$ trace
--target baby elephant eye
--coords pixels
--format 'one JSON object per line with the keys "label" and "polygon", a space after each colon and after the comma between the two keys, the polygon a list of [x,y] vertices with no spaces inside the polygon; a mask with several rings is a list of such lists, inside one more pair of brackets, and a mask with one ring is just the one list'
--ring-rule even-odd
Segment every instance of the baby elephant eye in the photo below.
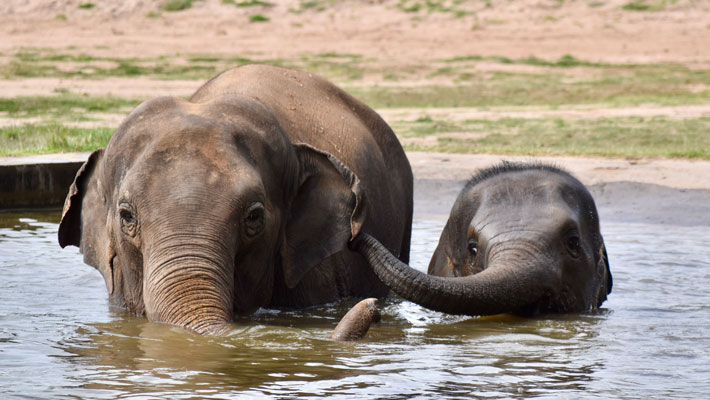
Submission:
{"label": "baby elephant eye", "polygon": [[468,249],[472,256],[474,257],[476,256],[478,251],[477,247],[478,245],[476,240],[472,239],[468,241]]}
{"label": "baby elephant eye", "polygon": [[248,237],[252,237],[257,235],[263,231],[264,227],[265,214],[265,210],[263,204],[258,202],[250,206],[246,214],[244,221],[245,227],[245,231]]}
{"label": "baby elephant eye", "polygon": [[566,247],[571,256],[576,258],[580,256],[582,251],[580,237],[575,233],[567,237],[566,243]]}

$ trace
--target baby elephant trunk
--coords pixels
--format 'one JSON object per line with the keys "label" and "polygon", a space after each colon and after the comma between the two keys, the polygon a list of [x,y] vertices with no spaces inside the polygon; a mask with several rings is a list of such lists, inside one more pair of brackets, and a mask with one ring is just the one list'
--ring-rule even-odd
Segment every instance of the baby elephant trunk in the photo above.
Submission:
{"label": "baby elephant trunk", "polygon": [[229,329],[229,324],[233,316],[233,261],[215,260],[213,254],[205,254],[205,246],[180,246],[179,252],[163,251],[162,256],[147,265],[143,289],[146,315],[150,321],[170,324],[186,328],[201,334],[225,334]]}

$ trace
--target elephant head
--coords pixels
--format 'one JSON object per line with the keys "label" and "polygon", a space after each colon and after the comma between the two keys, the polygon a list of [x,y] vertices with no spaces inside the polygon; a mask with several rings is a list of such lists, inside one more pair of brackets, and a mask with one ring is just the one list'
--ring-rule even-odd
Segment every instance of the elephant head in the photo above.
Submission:
{"label": "elephant head", "polygon": [[246,314],[269,304],[278,287],[293,288],[323,260],[347,248],[347,242],[360,230],[364,215],[358,177],[336,157],[307,144],[292,143],[270,108],[251,98],[235,94],[224,94],[198,102],[166,97],[149,100],[132,112],[116,131],[106,148],[93,152],[77,174],[66,200],[58,233],[60,246],[78,245],[86,263],[96,267],[104,277],[112,303],[126,308],[153,321],[177,325],[202,333],[216,333],[226,329],[235,314]]}
{"label": "elephant head", "polygon": [[509,313],[527,316],[553,312],[582,312],[598,308],[606,299],[612,288],[612,280],[595,204],[592,197],[582,183],[568,173],[552,166],[535,163],[505,163],[483,170],[470,180],[458,196],[429,265],[428,276],[397,260],[375,239],[366,235],[357,238],[353,246],[366,257],[380,279],[395,292],[404,298],[436,311],[473,316]]}

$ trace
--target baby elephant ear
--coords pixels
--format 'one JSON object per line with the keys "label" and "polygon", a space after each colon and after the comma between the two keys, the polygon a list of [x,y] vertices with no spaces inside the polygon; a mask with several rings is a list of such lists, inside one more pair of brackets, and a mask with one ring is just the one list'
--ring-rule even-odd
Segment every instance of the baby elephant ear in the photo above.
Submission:
{"label": "baby elephant ear", "polygon": [[611,293],[613,284],[613,280],[609,265],[608,257],[605,245],[602,238],[601,253],[601,262],[602,260],[606,269],[607,278],[606,282],[607,290],[607,294]]}
{"label": "baby elephant ear", "polygon": [[98,167],[103,156],[103,148],[93,152],[78,171],[66,197],[61,220],[58,231],[58,240],[61,247],[72,245],[80,247],[80,251],[84,256],[84,262],[98,269],[104,277],[109,293],[113,294],[113,275],[111,265],[114,254],[109,239],[107,223],[107,207],[97,174]]}
{"label": "baby elephant ear", "polygon": [[60,246],[63,248],[69,245],[80,246],[82,230],[81,222],[82,210],[82,203],[88,191],[92,190],[89,183],[93,176],[97,165],[103,156],[103,149],[98,149],[91,154],[86,162],[82,165],[78,171],[66,197],[63,209],[62,216],[58,231],[58,238]]}
{"label": "baby elephant ear", "polygon": [[358,177],[343,163],[333,155],[306,144],[296,144],[295,148],[300,165],[301,172],[297,192],[291,204],[282,251],[284,274],[287,286],[294,288],[309,271],[331,255],[347,249],[348,242],[357,236],[365,219],[363,203],[364,198]]}

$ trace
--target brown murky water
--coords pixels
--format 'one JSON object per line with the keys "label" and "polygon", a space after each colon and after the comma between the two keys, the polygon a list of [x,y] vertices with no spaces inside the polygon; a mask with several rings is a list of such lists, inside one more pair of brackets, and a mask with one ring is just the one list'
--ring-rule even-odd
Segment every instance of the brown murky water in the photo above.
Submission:
{"label": "brown murky water", "polygon": [[[202,337],[169,326],[154,324],[108,307],[105,287],[98,272],[83,264],[76,248],[60,249],[56,243],[58,213],[0,213],[0,397],[59,398],[319,398],[451,398],[474,397],[497,398],[523,397],[578,398],[703,398],[710,393],[710,227],[679,227],[610,223],[603,226],[616,287],[602,310],[593,314],[531,319],[506,317],[480,318],[454,317],[430,311],[392,298],[382,305],[383,322],[373,327],[365,340],[357,343],[333,343],[327,337],[354,300],[296,312],[262,310],[254,316],[237,321],[230,337]],[[415,220],[412,251],[413,266],[425,269],[445,220]]]}

